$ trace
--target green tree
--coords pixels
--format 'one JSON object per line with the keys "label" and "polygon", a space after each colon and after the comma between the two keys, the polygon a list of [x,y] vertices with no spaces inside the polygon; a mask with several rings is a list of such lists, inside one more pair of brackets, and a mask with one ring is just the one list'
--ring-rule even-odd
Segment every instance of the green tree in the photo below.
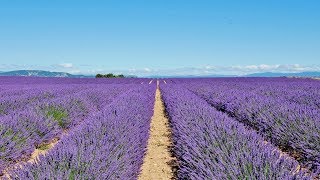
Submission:
{"label": "green tree", "polygon": [[112,73],[107,73],[109,74],[98,74],[94,77],[99,78],[124,78],[126,77],[122,74],[116,75]]}
{"label": "green tree", "polygon": [[111,73],[107,73],[109,74],[104,75],[104,77],[109,78],[114,78],[115,76]]}
{"label": "green tree", "polygon": [[94,77],[99,78],[103,78],[103,75],[101,74],[96,74],[96,76]]}

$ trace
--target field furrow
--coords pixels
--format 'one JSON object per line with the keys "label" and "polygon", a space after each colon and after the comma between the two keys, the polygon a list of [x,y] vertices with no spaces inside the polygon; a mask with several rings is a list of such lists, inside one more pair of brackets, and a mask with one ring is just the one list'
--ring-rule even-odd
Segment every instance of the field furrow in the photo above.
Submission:
{"label": "field furrow", "polygon": [[[157,88],[155,96],[154,114],[151,120],[150,134],[149,136],[146,155],[145,155],[141,173],[140,174],[138,179],[144,180],[157,179],[171,179],[174,177],[173,170],[171,166],[174,162],[174,158],[171,157],[170,148],[172,146],[171,137],[171,132],[168,119],[166,117],[164,106],[161,98],[161,94],[159,88]],[[157,81],[157,85],[160,83]]]}

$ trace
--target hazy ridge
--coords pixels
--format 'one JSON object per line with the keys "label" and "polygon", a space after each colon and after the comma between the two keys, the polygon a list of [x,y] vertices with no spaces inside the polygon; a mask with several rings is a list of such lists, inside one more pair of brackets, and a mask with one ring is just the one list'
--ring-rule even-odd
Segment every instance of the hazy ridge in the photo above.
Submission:
{"label": "hazy ridge", "polygon": [[[162,75],[154,75],[146,76],[144,77],[153,78],[187,78],[208,77],[285,77],[320,77],[320,72],[310,72],[288,73],[284,73],[268,72],[264,72],[262,73],[254,73],[240,76],[236,75],[222,75],[218,74],[204,75],[168,75],[170,76]],[[15,70],[17,71],[0,72],[0,76],[17,76],[44,77],[58,77],[77,78],[92,78],[96,75],[76,75],[64,72],[55,72],[40,70]]]}

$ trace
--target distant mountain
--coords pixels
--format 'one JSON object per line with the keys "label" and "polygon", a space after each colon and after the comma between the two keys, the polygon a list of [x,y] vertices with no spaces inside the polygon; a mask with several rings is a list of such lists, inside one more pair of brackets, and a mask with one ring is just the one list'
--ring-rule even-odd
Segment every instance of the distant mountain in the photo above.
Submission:
{"label": "distant mountain", "polygon": [[[155,75],[145,76],[145,78],[200,78],[221,77],[320,77],[320,72],[311,72],[289,73],[281,73],[269,72],[265,72],[263,73],[257,73],[249,74],[241,76],[233,75],[221,75],[217,74],[207,75]],[[0,70],[0,76],[20,76],[41,77],[59,77],[78,78],[93,78],[96,76],[94,75],[74,75],[69,73],[61,72],[54,72],[39,70],[15,70],[17,71],[1,72]],[[137,77],[139,76],[131,75],[124,75],[127,77]]]}
{"label": "distant mountain", "polygon": [[127,78],[138,78],[138,76],[134,75],[123,75]]}
{"label": "distant mountain", "polygon": [[320,72],[309,72],[291,73],[282,73],[268,72],[265,72],[261,73],[256,73],[239,76],[237,75],[221,75],[217,74],[205,75],[169,75],[165,76],[159,75],[147,76],[147,78],[202,78],[221,77],[320,77]]}
{"label": "distant mountain", "polygon": [[146,76],[146,78],[203,78],[218,77],[237,77],[234,75],[225,75],[213,74],[211,75],[158,75]]}
{"label": "distant mountain", "polygon": [[63,72],[54,72],[38,70],[15,70],[17,71],[1,72],[0,71],[0,76],[21,76],[38,77],[62,77],[77,78],[94,77],[94,76],[76,75],[71,74]]}
{"label": "distant mountain", "polygon": [[263,73],[256,73],[245,75],[245,77],[285,77],[283,76],[288,77],[320,77],[320,72],[308,72],[292,73],[279,73],[269,72],[265,72]]}

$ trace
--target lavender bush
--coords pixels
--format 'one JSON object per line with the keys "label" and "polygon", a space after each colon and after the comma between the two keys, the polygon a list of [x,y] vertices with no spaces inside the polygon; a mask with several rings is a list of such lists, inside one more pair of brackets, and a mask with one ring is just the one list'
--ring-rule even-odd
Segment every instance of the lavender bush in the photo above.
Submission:
{"label": "lavender bush", "polygon": [[137,178],[147,143],[150,120],[153,113],[152,110],[154,99],[155,86],[150,86],[146,85],[135,89],[129,93],[119,97],[95,116],[88,119],[71,131],[69,135],[64,138],[45,156],[40,156],[39,163],[35,164],[29,163],[10,172],[11,178],[16,179],[133,179]]}
{"label": "lavender bush", "polygon": [[[7,168],[27,159],[36,148],[41,148],[42,144],[48,143],[54,138],[59,138],[63,130],[67,130],[74,127],[95,114],[102,108],[109,104],[118,96],[126,92],[129,92],[132,86],[124,85],[99,85],[99,88],[94,85],[77,85],[77,87],[67,88],[67,85],[60,85],[52,89],[45,86],[41,88],[37,87],[34,93],[23,95],[21,95],[38,99],[30,104],[28,101],[20,101],[19,97],[10,100],[14,105],[19,104],[25,109],[16,110],[6,115],[0,117],[0,172]],[[43,93],[52,94],[49,98],[40,98]],[[25,100],[29,98],[21,98]]]}
{"label": "lavender bush", "polygon": [[311,175],[306,173],[304,170],[300,170],[298,162],[286,155],[282,155],[273,145],[264,142],[263,138],[254,131],[246,129],[242,124],[224,114],[213,109],[206,102],[182,87],[175,85],[162,85],[161,88],[168,115],[172,124],[174,147],[174,152],[178,160],[179,169],[177,174],[179,179],[310,179]]}
{"label": "lavender bush", "polygon": [[304,79],[274,78],[231,78],[223,82],[221,79],[206,79],[195,81],[189,80],[175,81],[181,83],[190,90],[204,99],[209,103],[219,110],[227,113],[231,116],[257,130],[263,136],[274,144],[289,152],[307,167],[315,172],[320,171],[320,108],[319,110],[320,85],[319,81]]}

